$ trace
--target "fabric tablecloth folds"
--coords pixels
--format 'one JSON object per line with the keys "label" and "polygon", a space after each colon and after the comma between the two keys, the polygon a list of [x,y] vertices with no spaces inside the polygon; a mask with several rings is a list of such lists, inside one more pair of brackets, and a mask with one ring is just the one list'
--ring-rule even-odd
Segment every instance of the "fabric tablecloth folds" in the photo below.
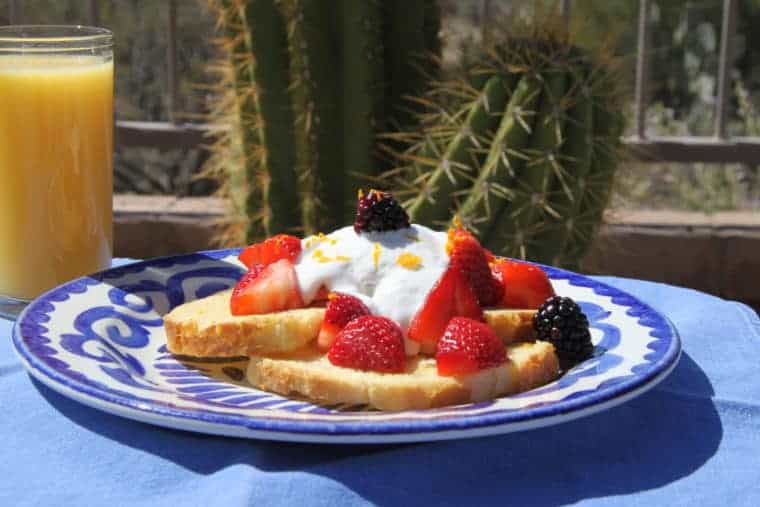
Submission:
{"label": "fabric tablecloth folds", "polygon": [[0,505],[324,505],[377,504],[400,505],[552,505],[578,502],[593,505],[760,505],[760,318],[748,307],[691,290],[654,283],[608,277],[598,278],[638,297],[669,317],[682,336],[683,356],[673,373],[652,391],[608,411],[558,426],[488,438],[409,445],[341,446],[294,444],[225,438],[164,429],[110,415],[69,400],[29,377],[11,348],[11,322],[0,318]]}

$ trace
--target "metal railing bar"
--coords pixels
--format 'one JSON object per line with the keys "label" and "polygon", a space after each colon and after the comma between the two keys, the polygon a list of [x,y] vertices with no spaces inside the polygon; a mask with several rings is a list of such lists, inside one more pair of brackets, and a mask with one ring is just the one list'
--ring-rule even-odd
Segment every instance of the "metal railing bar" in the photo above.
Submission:
{"label": "metal railing bar", "polygon": [[115,127],[115,142],[118,147],[150,147],[164,150],[171,149],[188,149],[199,148],[210,142],[209,137],[213,131],[210,126],[202,124],[177,124],[164,122],[117,121]]}
{"label": "metal railing bar", "polygon": [[177,123],[175,112],[178,105],[177,61],[177,51],[176,47],[177,31],[177,5],[176,0],[169,0],[168,5],[168,31],[167,54],[167,75],[168,97],[168,114],[169,120],[173,123]]}
{"label": "metal railing bar", "polygon": [[[726,140],[713,137],[675,137],[652,137],[644,140],[634,136],[622,140],[628,157],[636,161],[646,163],[671,162],[676,163],[715,163],[760,164],[760,137],[736,137]],[[167,122],[116,121],[116,144],[120,147],[151,147],[161,149],[186,149],[199,148],[212,142],[215,127],[205,124],[196,123],[179,125]]]}
{"label": "metal railing bar", "polygon": [[735,137],[727,140],[711,137],[690,137],[659,137],[647,139],[633,137],[622,140],[629,156],[637,161],[647,163],[669,162],[682,163],[712,163],[719,164],[730,163],[755,165],[760,163],[760,137]]}
{"label": "metal railing bar", "polygon": [[649,42],[648,17],[649,19],[649,0],[640,0],[639,5],[639,15],[637,48],[636,67],[635,90],[634,104],[635,118],[635,135],[640,139],[646,139],[646,133],[647,86],[648,76]]}
{"label": "metal railing bar", "polygon": [[99,22],[99,0],[89,0],[89,22],[91,26],[98,26]]}
{"label": "metal railing bar", "polygon": [[723,6],[720,53],[719,62],[718,88],[715,115],[715,136],[722,139],[727,138],[727,122],[729,99],[731,92],[731,78],[730,74],[733,60],[733,40],[735,35],[736,25],[736,14],[737,6],[735,0],[724,0]]}

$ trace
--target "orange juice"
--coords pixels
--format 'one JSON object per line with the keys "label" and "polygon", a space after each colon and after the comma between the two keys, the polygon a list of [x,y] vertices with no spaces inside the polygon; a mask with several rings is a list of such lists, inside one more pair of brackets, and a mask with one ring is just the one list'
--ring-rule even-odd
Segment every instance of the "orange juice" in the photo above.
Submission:
{"label": "orange juice", "polygon": [[107,267],[110,263],[112,247],[112,130],[113,63],[100,56],[28,55],[0,55],[0,295],[29,299],[66,280]]}

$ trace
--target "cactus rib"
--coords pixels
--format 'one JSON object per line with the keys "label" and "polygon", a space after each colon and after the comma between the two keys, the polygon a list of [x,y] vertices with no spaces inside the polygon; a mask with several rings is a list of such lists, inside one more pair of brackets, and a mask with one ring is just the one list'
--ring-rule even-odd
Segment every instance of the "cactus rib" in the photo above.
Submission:
{"label": "cactus rib", "polygon": [[619,158],[620,137],[624,128],[624,118],[620,113],[611,109],[610,104],[602,102],[595,102],[593,106],[594,138],[592,150],[592,158],[589,174],[585,181],[585,191],[582,195],[580,205],[579,218],[568,238],[563,264],[571,268],[578,268],[577,261],[583,258],[586,253],[597,230],[602,221],[604,211],[609,203],[614,180],[616,163]]}
{"label": "cactus rib", "polygon": [[567,133],[565,142],[562,147],[559,163],[561,170],[562,181],[557,180],[552,191],[552,207],[559,217],[547,217],[547,222],[541,231],[536,236],[532,260],[557,265],[564,265],[566,247],[573,230],[581,219],[580,214],[581,204],[592,159],[592,147],[593,111],[589,88],[586,77],[582,74],[574,77],[574,103],[568,112],[565,129]]}
{"label": "cactus rib", "polygon": [[339,69],[335,68],[334,55],[336,51],[334,11],[326,9],[317,2],[305,0],[285,0],[282,5],[288,21],[288,41],[290,58],[291,92],[294,110],[298,112],[295,118],[295,146],[302,205],[302,224],[305,233],[310,234],[322,229],[333,229],[340,225],[340,216],[326,212],[327,206],[342,202],[344,181],[340,143],[342,128],[338,106],[338,81]]}
{"label": "cactus rib", "polygon": [[412,2],[401,0],[385,0],[382,5],[385,12],[384,59],[387,73],[386,88],[387,103],[392,109],[388,111],[389,117],[388,125],[396,128],[407,127],[413,123],[414,115],[414,104],[408,101],[408,97],[420,95],[425,89],[426,78],[421,64],[429,49],[426,44],[426,11],[430,11],[428,6],[429,0],[420,0]]}
{"label": "cactus rib", "polygon": [[256,101],[256,88],[251,55],[250,38],[246,37],[246,23],[243,3],[239,0],[227,0],[216,7],[219,23],[226,33],[228,42],[225,48],[228,52],[231,68],[232,87],[236,96],[233,121],[238,127],[238,136],[230,135],[230,150],[235,152],[235,158],[240,164],[243,174],[231,174],[233,188],[244,188],[247,192],[231,192],[233,204],[242,210],[249,218],[244,235],[250,237],[265,235],[268,231],[266,216],[270,215],[267,194],[262,183],[262,175],[263,167],[261,158],[260,141],[257,127],[258,109]]}
{"label": "cactus rib", "polygon": [[464,223],[477,230],[488,230],[496,217],[509,199],[514,198],[507,186],[519,170],[519,166],[524,163],[525,155],[522,150],[529,139],[533,129],[534,117],[533,110],[540,99],[541,85],[533,75],[525,74],[520,78],[511,97],[498,129],[490,143],[491,148],[467,198],[458,209],[457,214]]}
{"label": "cactus rib", "polygon": [[[295,177],[295,155],[289,147],[293,145],[293,115],[287,90],[289,82],[285,21],[273,0],[250,0],[244,4],[244,22],[246,27],[248,58],[251,62],[250,87],[258,115],[256,129],[244,129],[250,136],[256,134],[258,143],[252,139],[245,139],[245,145],[251,147],[260,143],[262,147],[261,160],[263,179],[257,183],[262,185],[265,200],[268,204],[265,220],[265,232],[269,235],[279,232],[291,231],[299,227],[298,200],[297,189],[293,184]],[[255,230],[248,230],[248,241],[255,239]]]}
{"label": "cactus rib", "polygon": [[[509,84],[503,76],[493,76],[486,84],[483,91],[470,107],[466,118],[446,148],[438,164],[424,182],[422,191],[409,208],[410,218],[415,222],[429,224],[448,221],[453,207],[454,193],[466,187],[469,181],[463,174],[473,173],[471,159],[473,150],[477,147],[477,140],[482,138],[496,127],[499,121],[499,112],[505,108],[509,94]],[[434,194],[435,201],[429,197]]]}
{"label": "cactus rib", "polygon": [[520,170],[516,175],[512,199],[491,223],[491,228],[486,236],[492,239],[495,226],[500,229],[501,239],[508,239],[506,255],[524,258],[528,257],[528,249],[541,223],[537,218],[553,213],[547,196],[556,168],[556,160],[559,148],[562,143],[561,133],[564,114],[558,105],[565,92],[566,74],[562,71],[550,70],[542,75],[544,81],[538,115],[529,148],[525,151],[532,159],[520,165]]}
{"label": "cactus rib", "polygon": [[357,190],[366,183],[359,175],[374,175],[376,163],[374,155],[376,127],[383,124],[384,100],[382,82],[384,73],[382,47],[381,4],[376,0],[355,1],[351,0],[340,0],[339,7],[342,41],[340,45],[342,69],[341,86],[343,104],[342,109],[343,136],[341,144],[344,165],[346,170],[340,202],[330,203],[342,210],[341,219],[343,223],[351,222]]}

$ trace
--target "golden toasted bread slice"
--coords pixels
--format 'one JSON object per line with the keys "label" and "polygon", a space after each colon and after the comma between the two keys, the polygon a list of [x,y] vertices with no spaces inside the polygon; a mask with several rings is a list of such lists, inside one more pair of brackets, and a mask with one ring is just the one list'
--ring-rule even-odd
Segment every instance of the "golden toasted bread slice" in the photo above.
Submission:
{"label": "golden toasted bread slice", "polygon": [[500,339],[507,345],[512,343],[533,340],[534,336],[533,326],[532,321],[537,310],[490,309],[484,311],[486,323],[492,328]]}
{"label": "golden toasted bread slice", "polygon": [[[174,354],[201,357],[233,357],[287,352],[300,349],[317,337],[324,315],[324,308],[307,308],[262,315],[238,316],[230,315],[229,304],[231,292],[228,290],[178,306],[164,317],[168,350]],[[532,339],[532,326],[533,310],[485,310],[486,321],[506,344]]]}
{"label": "golden toasted bread slice", "polygon": [[535,388],[556,379],[559,373],[559,365],[553,346],[546,342],[516,344],[507,346],[508,361],[500,366],[483,370],[474,374],[454,377],[438,376],[435,358],[418,356],[408,359],[406,371],[398,374],[369,372],[335,366],[313,346],[283,357],[251,357],[247,372],[248,381],[255,387],[287,396],[297,394],[320,404],[338,404],[367,405],[382,410],[394,411],[431,408],[486,400]]}
{"label": "golden toasted bread slice", "polygon": [[324,308],[306,308],[262,315],[232,316],[229,307],[231,291],[224,291],[211,296],[180,305],[163,317],[168,350],[174,354],[200,357],[233,357],[267,353],[275,353],[289,351],[303,347],[316,338],[324,316]]}

